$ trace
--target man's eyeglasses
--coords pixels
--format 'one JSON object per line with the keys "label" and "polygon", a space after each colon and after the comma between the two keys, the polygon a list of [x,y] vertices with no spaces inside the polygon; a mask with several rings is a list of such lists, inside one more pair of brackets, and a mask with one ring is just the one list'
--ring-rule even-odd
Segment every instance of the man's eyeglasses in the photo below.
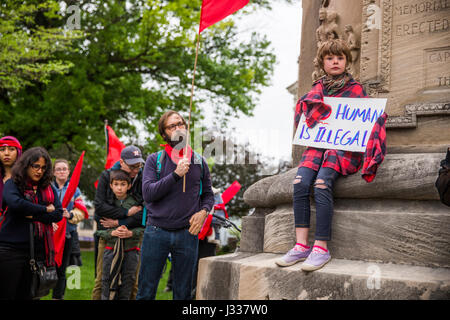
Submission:
{"label": "man's eyeglasses", "polygon": [[57,168],[53,171],[58,172],[64,172],[68,171],[68,168],[64,168],[66,167],[62,168]]}
{"label": "man's eyeglasses", "polygon": [[125,163],[128,167],[130,170],[134,171],[138,170],[142,168],[142,164],[140,163],[136,165],[130,165],[126,164],[126,161]]}
{"label": "man's eyeglasses", "polygon": [[181,128],[185,128],[185,123],[180,121],[180,122],[166,126],[166,129],[170,129],[168,130],[172,131],[178,127]]}
{"label": "man's eyeglasses", "polygon": [[33,164],[29,166],[31,167],[31,168],[36,171],[42,170],[42,172],[45,172],[47,168],[46,166],[41,166],[37,164]]}

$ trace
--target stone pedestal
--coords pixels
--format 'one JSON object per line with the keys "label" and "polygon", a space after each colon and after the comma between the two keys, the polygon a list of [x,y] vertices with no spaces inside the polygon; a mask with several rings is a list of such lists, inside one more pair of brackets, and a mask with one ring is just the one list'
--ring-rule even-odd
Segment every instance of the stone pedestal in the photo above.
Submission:
{"label": "stone pedestal", "polygon": [[314,272],[306,273],[300,270],[299,264],[286,268],[275,267],[275,261],[280,255],[268,253],[263,253],[252,255],[248,253],[236,253],[226,256],[202,259],[200,264],[197,291],[197,299],[222,300],[304,300],[308,299],[317,300],[352,300],[421,299],[425,300],[434,299],[450,299],[450,285],[448,268],[432,268],[404,265],[377,263],[371,263],[341,259],[334,259],[324,268]]}
{"label": "stone pedestal", "polygon": [[[299,264],[285,268],[277,267],[274,262],[295,245],[295,233],[292,203],[292,182],[296,173],[296,168],[283,174],[262,179],[249,188],[244,195],[245,202],[258,207],[253,215],[244,218],[240,252],[234,254],[200,259],[197,293],[197,299],[450,299],[450,208],[439,202],[437,192],[434,186],[440,161],[445,157],[445,153],[388,155],[373,182],[368,184],[357,174],[337,180],[335,190],[335,202],[332,226],[332,239],[329,243],[329,249],[333,259],[322,269],[311,273],[301,272]],[[314,240],[315,220],[315,209],[313,204],[311,218],[310,241]]]}
{"label": "stone pedestal", "polygon": [[240,246],[240,251],[251,252],[263,252],[264,235],[265,219],[267,214],[271,213],[275,210],[271,208],[257,208],[251,216],[247,216],[242,218],[242,228]]}

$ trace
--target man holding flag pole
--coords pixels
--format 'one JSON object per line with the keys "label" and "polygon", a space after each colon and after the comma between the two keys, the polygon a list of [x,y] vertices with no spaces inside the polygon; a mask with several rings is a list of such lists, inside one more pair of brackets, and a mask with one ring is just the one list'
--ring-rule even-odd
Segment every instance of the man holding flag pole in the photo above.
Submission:
{"label": "man holding flag pole", "polygon": [[[143,196],[148,217],[141,250],[141,266],[139,274],[139,286],[136,300],[154,300],[162,271],[169,253],[172,258],[173,282],[173,299],[178,300],[187,300],[191,298],[192,285],[198,250],[198,235],[207,216],[214,204],[214,197],[211,187],[211,180],[208,166],[204,158],[187,147],[187,157],[184,153],[186,142],[186,122],[178,112],[171,110],[163,114],[158,125],[160,134],[167,143],[161,151],[151,154],[147,159],[144,169],[142,182]],[[182,177],[186,177],[186,189],[183,193]]]}
{"label": "man holding flag pole", "polygon": [[160,134],[167,143],[164,150],[151,154],[147,159],[144,169],[142,185],[144,199],[148,217],[141,250],[141,266],[139,276],[138,300],[154,300],[164,264],[169,253],[172,257],[173,279],[173,300],[190,300],[198,252],[198,235],[208,214],[212,209],[214,201],[209,170],[204,158],[192,151],[189,145],[190,137],[190,127],[195,78],[200,38],[200,33],[205,29],[245,6],[249,0],[203,0],[196,49],[189,110],[189,119],[187,123],[177,111],[168,111],[160,118],[158,126]]}

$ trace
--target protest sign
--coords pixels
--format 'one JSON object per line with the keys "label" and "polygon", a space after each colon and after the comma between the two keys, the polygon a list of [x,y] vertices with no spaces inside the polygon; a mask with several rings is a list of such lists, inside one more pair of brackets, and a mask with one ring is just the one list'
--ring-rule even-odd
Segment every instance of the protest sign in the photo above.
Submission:
{"label": "protest sign", "polygon": [[372,129],[378,118],[384,111],[387,99],[375,98],[352,98],[330,97],[324,97],[324,103],[330,105],[332,109],[331,113],[327,118],[320,121],[312,128],[309,128],[306,123],[304,114],[303,113],[293,140],[293,144],[315,147],[318,148],[344,150],[356,152],[365,152]]}

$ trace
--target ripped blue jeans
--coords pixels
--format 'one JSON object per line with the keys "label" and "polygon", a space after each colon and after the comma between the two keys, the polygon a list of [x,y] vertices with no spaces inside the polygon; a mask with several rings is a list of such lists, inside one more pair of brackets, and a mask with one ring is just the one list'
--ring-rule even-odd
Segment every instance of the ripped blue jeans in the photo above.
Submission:
{"label": "ripped blue jeans", "polygon": [[316,223],[315,240],[320,240],[327,241],[331,240],[331,226],[333,211],[333,189],[334,183],[340,173],[330,168],[320,168],[318,172],[306,167],[299,167],[294,182],[293,204],[294,214],[295,228],[310,228],[310,197],[311,187],[314,183],[314,198],[316,206]]}

